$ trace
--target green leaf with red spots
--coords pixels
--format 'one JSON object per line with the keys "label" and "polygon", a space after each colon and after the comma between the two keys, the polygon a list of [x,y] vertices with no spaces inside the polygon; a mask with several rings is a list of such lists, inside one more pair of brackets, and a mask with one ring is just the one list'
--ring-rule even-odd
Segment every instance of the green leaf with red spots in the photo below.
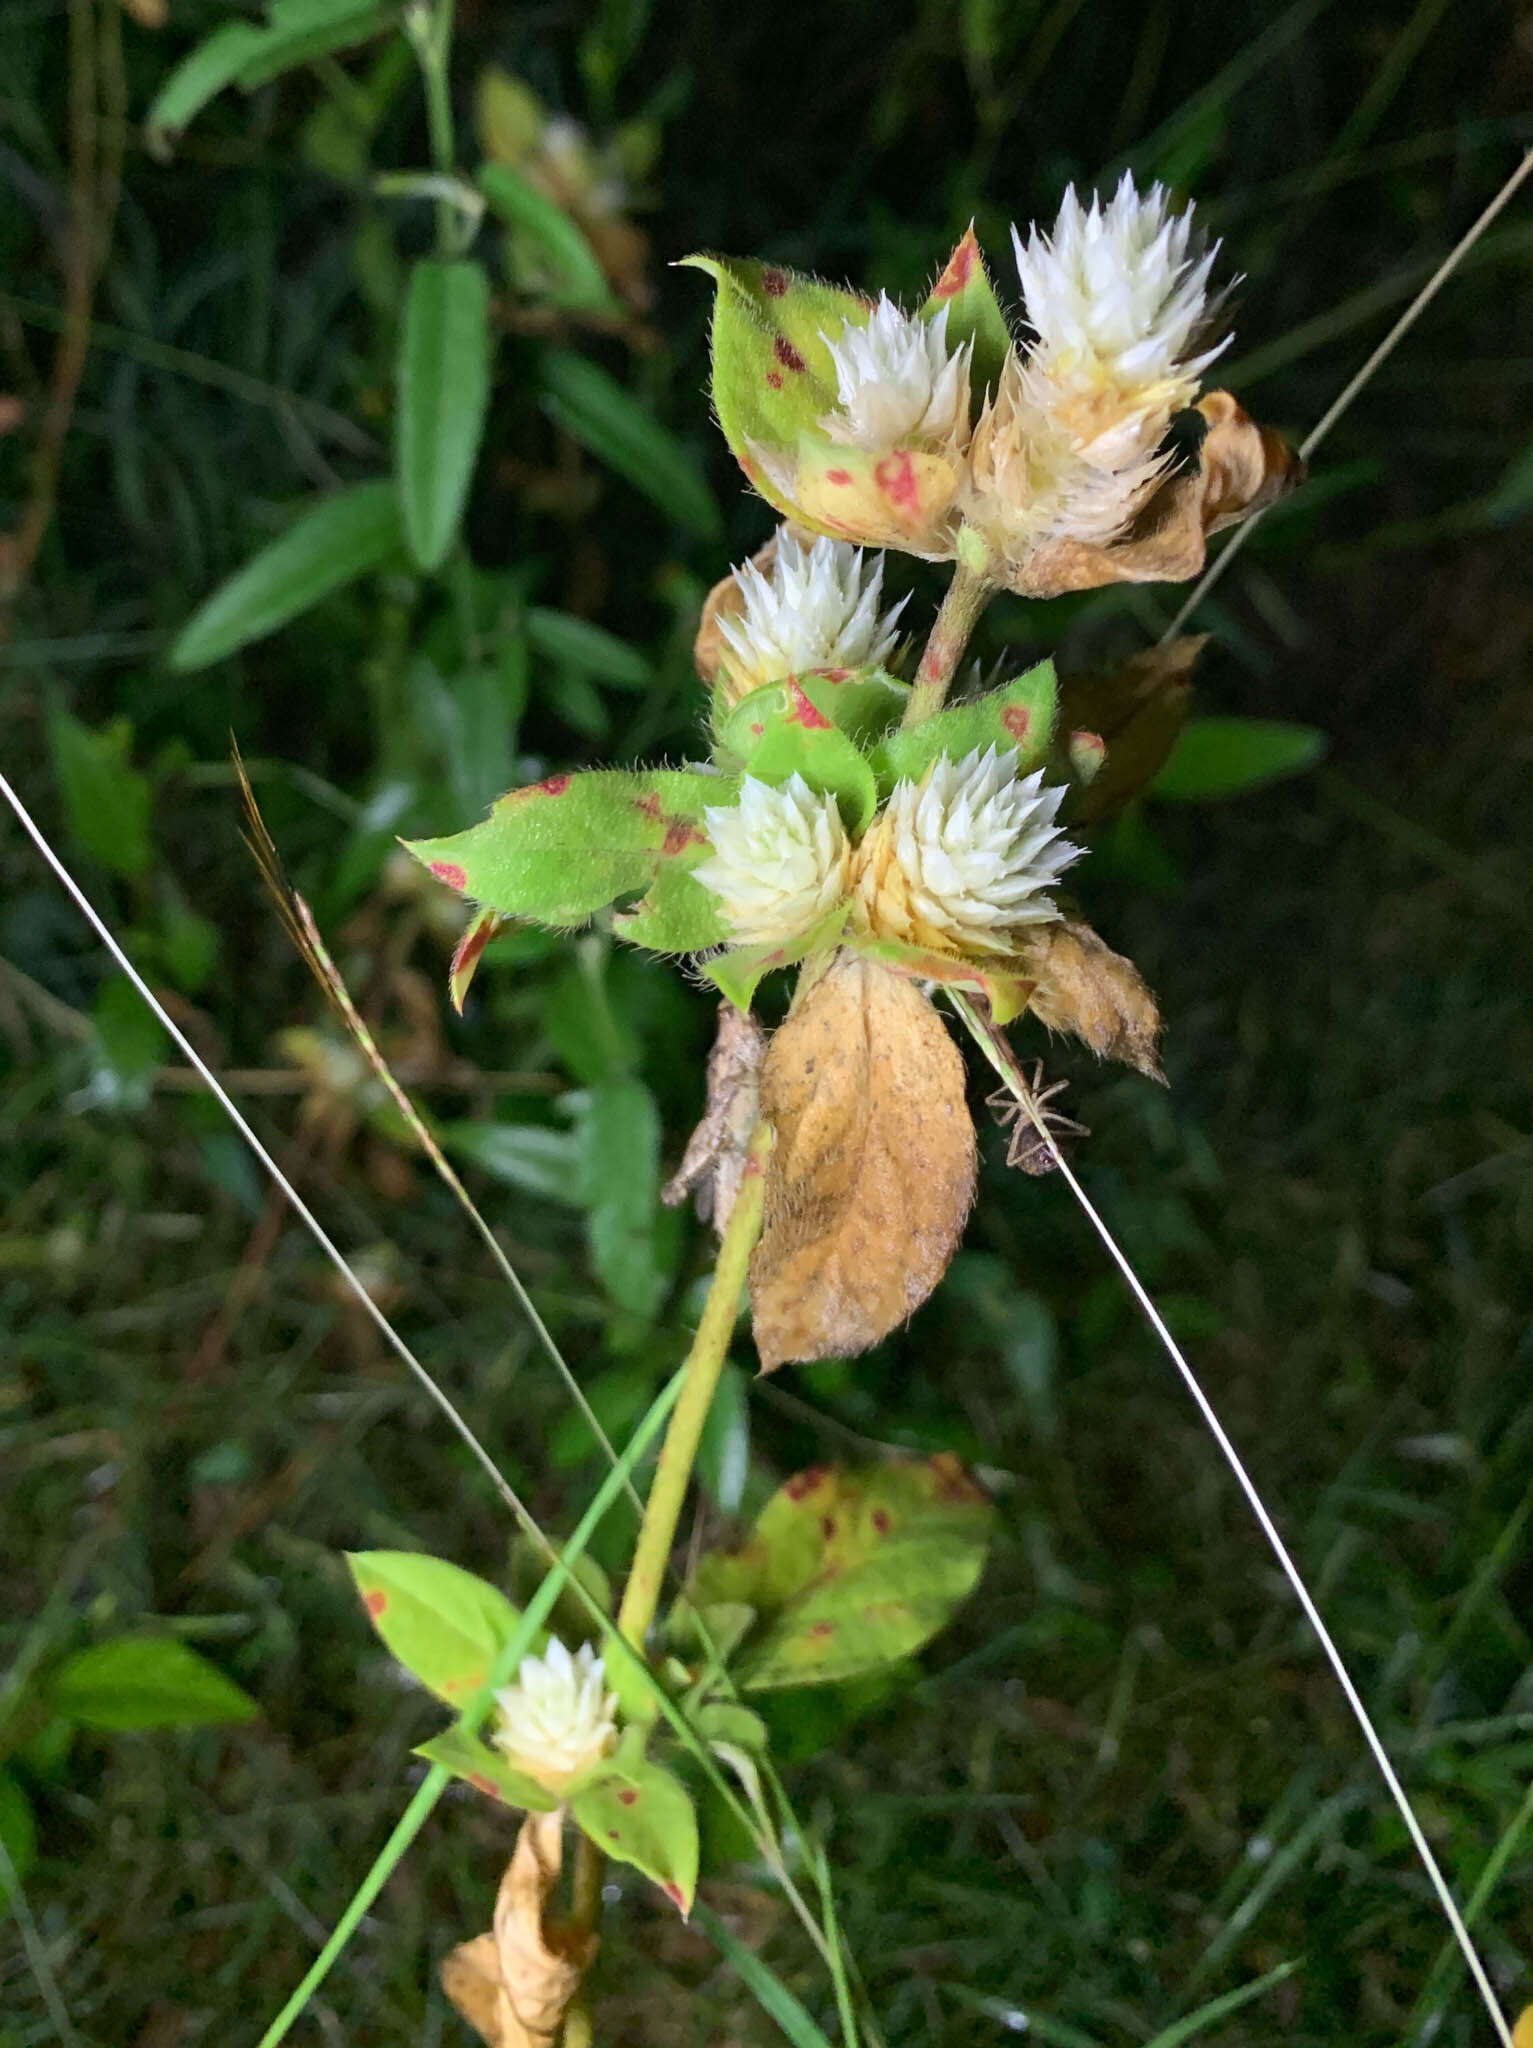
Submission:
{"label": "green leaf with red spots", "polygon": [[[864,750],[900,723],[909,697],[909,686],[878,667],[814,669],[780,681],[794,680],[815,709]],[[715,758],[726,766],[741,767],[761,735],[751,729],[761,721],[755,711],[742,719],[739,715],[757,693],[740,700],[729,695],[727,686],[716,696],[714,710]],[[782,686],[776,679],[767,688]]]}
{"label": "green leaf with red spots", "polygon": [[391,1654],[429,1690],[450,1705],[461,1706],[487,1682],[492,1668],[520,1619],[517,1609],[496,1587],[447,1561],[422,1554],[394,1551],[348,1553],[348,1565],[374,1627]]}
{"label": "green leaf with red spots", "polygon": [[688,869],[704,858],[709,847],[700,821],[705,806],[732,802],[737,783],[700,770],[652,770],[633,773],[610,771],[555,776],[502,797],[484,822],[449,838],[408,842],[408,849],[440,881],[489,910],[557,927],[578,925],[615,900],[640,894],[671,863]]}
{"label": "green leaf with red spots", "polygon": [[825,336],[838,341],[847,325],[865,325],[872,309],[870,300],[782,268],[756,261],[697,255],[683,261],[713,277],[717,288],[712,334],[712,394],[720,425],[732,451],[751,484],[784,514],[793,509],[763,474],[756,451],[793,449],[801,432],[814,429],[837,405],[837,379]]}
{"label": "green leaf with red spots", "polygon": [[449,976],[449,995],[455,1010],[461,1017],[467,994],[485,949],[510,921],[497,911],[481,911],[472,919],[462,935],[453,953]]}
{"label": "green leaf with red spots", "polygon": [[948,313],[945,335],[950,351],[966,341],[972,342],[971,387],[976,406],[982,403],[986,390],[995,391],[1012,339],[1006,319],[996,298],[971,224],[955,249],[922,312],[926,319],[934,318],[946,305]]}
{"label": "green leaf with red spots", "polygon": [[1047,756],[1054,730],[1057,691],[1053,662],[1047,659],[993,691],[952,705],[917,725],[891,733],[873,752],[873,762],[885,791],[900,779],[918,781],[935,759],[944,753],[956,762],[977,748],[1015,749],[1022,773],[1034,768]]}
{"label": "green leaf with red spots", "polygon": [[725,718],[718,734],[720,746],[754,778],[776,787],[798,773],[811,789],[835,796],[848,829],[855,835],[865,830],[877,806],[877,783],[867,759],[822,705],[835,703],[839,685],[825,677],[808,675],[771,683],[749,693]]}
{"label": "green leaf with red spots", "polygon": [[516,1770],[493,1748],[468,1733],[463,1727],[448,1728],[415,1749],[413,1753],[448,1770],[451,1775],[505,1805],[530,1811],[551,1811],[559,1802],[558,1796],[527,1773]]}
{"label": "green leaf with red spots", "polygon": [[684,1914],[690,1913],[696,1886],[699,1854],[697,1819],[691,1799],[679,1781],[665,1769],[640,1757],[620,1754],[600,1767],[573,1795],[570,1806],[576,1823],[603,1855],[633,1865],[660,1886]]}
{"label": "green leaf with red spots", "polygon": [[729,935],[716,896],[676,862],[661,866],[649,890],[632,911],[617,914],[612,924],[616,934],[628,942],[664,954],[680,954],[705,950],[723,943]]}
{"label": "green leaf with red spots", "polygon": [[983,1568],[994,1520],[990,1502],[954,1458],[946,1455],[863,1470],[820,1467],[796,1475],[769,1501],[741,1550],[703,1558],[688,1593],[697,1603],[744,1602],[756,1608],[761,1621],[732,1669],[746,1691],[835,1682],[891,1663],[927,1643],[971,1592]]}
{"label": "green leaf with red spots", "polygon": [[1006,967],[1003,959],[965,959],[897,940],[853,933],[846,942],[865,958],[878,961],[893,971],[921,982],[935,982],[985,996],[995,1023],[1006,1025],[1023,1012],[1037,985],[1034,977]]}

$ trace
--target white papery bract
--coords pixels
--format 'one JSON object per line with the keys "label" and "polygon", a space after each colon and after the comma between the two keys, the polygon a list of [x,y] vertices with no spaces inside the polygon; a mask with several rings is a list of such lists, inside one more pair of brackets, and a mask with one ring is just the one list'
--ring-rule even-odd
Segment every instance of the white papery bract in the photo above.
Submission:
{"label": "white papery bract", "polygon": [[1209,317],[1208,280],[1217,251],[1193,231],[1192,213],[1170,214],[1166,190],[1157,183],[1142,198],[1127,173],[1106,208],[1095,195],[1088,210],[1070,187],[1051,236],[1034,228],[1025,244],[1014,227],[1013,240],[1028,317],[1037,334],[1029,366],[1058,385],[1085,390],[1111,387],[1122,393],[1166,393],[1169,404],[1186,404],[1195,393],[1200,375],[1225,344],[1197,353],[1195,344]]}
{"label": "white papery bract", "polygon": [[900,781],[857,850],[855,882],[861,912],[872,934],[960,953],[1007,953],[1022,930],[1058,916],[1049,892],[1081,850],[1065,838],[1055,822],[1064,788],[1044,785],[1042,769],[1020,777],[1017,753],[990,748],[957,761],[940,755],[919,782]]}
{"label": "white papery bract", "polygon": [[876,453],[912,443],[961,446],[967,441],[970,415],[969,343],[950,354],[946,343],[947,306],[929,321],[908,315],[882,294],[866,325],[846,324],[839,339],[824,335],[836,373],[840,408],[821,423],[829,438]]}
{"label": "white papery bract", "polygon": [[586,1643],[573,1654],[555,1637],[542,1656],[528,1656],[521,1664],[514,1684],[495,1693],[497,1716],[491,1739],[514,1766],[555,1791],[606,1755],[616,1739],[616,1697],[605,1689],[603,1659]]}
{"label": "white papery bract", "polygon": [[733,571],[743,599],[743,610],[720,614],[717,627],[728,651],[726,658],[734,694],[811,669],[834,667],[856,668],[881,663],[896,645],[898,616],[907,599],[881,613],[883,555],[868,556],[848,543],[819,537],[806,548],[785,531],[778,536],[770,578],[749,561]]}
{"label": "white papery bract", "polygon": [[713,853],[693,871],[694,878],[717,896],[734,943],[774,945],[802,937],[848,893],[851,850],[834,797],[812,791],[797,772],[779,787],[745,776],[735,805],[708,808],[704,814]]}

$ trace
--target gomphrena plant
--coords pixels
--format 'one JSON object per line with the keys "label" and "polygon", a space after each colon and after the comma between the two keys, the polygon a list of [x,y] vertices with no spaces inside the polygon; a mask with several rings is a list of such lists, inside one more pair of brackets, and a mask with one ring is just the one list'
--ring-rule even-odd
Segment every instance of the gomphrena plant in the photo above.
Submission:
{"label": "gomphrena plant", "polygon": [[[1027,338],[1016,338],[970,230],[915,313],[757,261],[691,258],[715,283],[712,399],[744,475],[783,519],[775,538],[711,592],[694,653],[711,698],[706,758],[678,766],[556,774],[502,797],[484,822],[410,850],[475,909],[452,964],[451,998],[461,1006],[485,945],[516,920],[569,931],[600,915],[628,942],[688,962],[722,998],[707,1110],[670,1195],[696,1190],[722,1241],[715,1277],[656,1469],[614,1631],[592,1585],[575,1635],[549,1634],[477,1713],[423,1747],[432,1762],[527,1815],[489,1934],[457,1951],[445,1980],[459,2007],[497,2048],[555,2038],[593,1952],[601,1859],[631,1863],[689,1909],[699,1861],[693,1799],[665,1760],[667,1718],[735,1776],[760,1815],[767,1729],[741,1695],[869,1673],[926,1642],[975,1584],[992,1515],[982,1489],[952,1460],[801,1473],[770,1502],[741,1550],[703,1556],[657,1631],[661,1582],[744,1285],[762,1368],[864,1351],[909,1317],[942,1279],[975,1194],[976,1144],[960,1048],[935,1002],[942,996],[1010,1087],[1023,1163],[1047,1171],[1058,1155],[1042,1092],[1028,1086],[1003,1034],[1030,1016],[1158,1079],[1156,1003],[1136,969],[1073,911],[1065,893],[1097,778],[1114,773],[1120,800],[1160,766],[1178,723],[1127,716],[1159,693],[1184,702],[1185,647],[1092,684],[1096,724],[1076,723],[1048,661],[984,687],[954,688],[974,623],[997,590],[1047,597],[1118,581],[1183,580],[1202,568],[1208,534],[1266,504],[1296,479],[1297,458],[1202,378],[1224,347],[1214,256],[1159,185],[1142,194],[1127,177],[1107,202],[1068,194],[1053,230],[1015,237]],[[392,1554],[353,1559],[367,1607],[390,1650],[454,1708],[483,1691],[519,1620],[499,1591],[444,1562]],[[947,592],[919,652],[905,603],[884,606],[882,552],[953,565]],[[572,1917],[549,1917],[566,1821],[583,1837]],[[793,975],[786,1017],[769,1036],[750,1014],[764,976]],[[1127,775],[1110,735],[1135,733]]]}

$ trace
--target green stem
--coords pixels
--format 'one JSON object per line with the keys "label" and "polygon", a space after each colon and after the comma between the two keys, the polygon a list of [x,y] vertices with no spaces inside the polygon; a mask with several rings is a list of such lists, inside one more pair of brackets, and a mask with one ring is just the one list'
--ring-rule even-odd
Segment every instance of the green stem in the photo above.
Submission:
{"label": "green stem", "polygon": [[[617,1620],[618,1631],[639,1651],[653,1621],[702,1433],[725,1362],[748,1275],[749,1258],[761,1230],[765,1161],[771,1145],[770,1127],[762,1123],[753,1135],[747,1164],[721,1243],[705,1307],[681,1373],[681,1389],[661,1448]],[[604,1858],[583,1834],[578,1843],[572,1885],[571,1918],[576,1927],[589,1932],[600,1918]],[[581,1995],[565,2014],[563,2048],[585,2048],[592,2038],[589,2008]]]}
{"label": "green stem", "polygon": [[903,719],[905,727],[916,726],[940,710],[976,623],[997,587],[984,571],[959,559],[922,656]]}
{"label": "green stem", "polygon": [[[405,29],[417,58],[423,81],[428,131],[433,167],[442,176],[453,176],[455,166],[455,145],[449,74],[454,20],[454,0],[435,0],[429,7],[424,0],[414,0],[405,15]],[[451,256],[457,244],[457,217],[453,204],[443,197],[436,201],[437,253],[443,257]]]}

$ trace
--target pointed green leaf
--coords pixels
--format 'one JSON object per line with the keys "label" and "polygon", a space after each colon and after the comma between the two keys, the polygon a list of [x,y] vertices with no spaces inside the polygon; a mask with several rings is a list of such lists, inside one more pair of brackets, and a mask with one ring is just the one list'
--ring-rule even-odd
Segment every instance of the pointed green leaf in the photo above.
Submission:
{"label": "pointed green leaf", "polygon": [[271,0],[269,26],[240,69],[238,83],[248,92],[284,73],[340,49],[352,47],[375,36],[396,20],[396,8],[369,0],[310,0],[310,4],[295,6],[283,0]]}
{"label": "pointed green leaf", "polygon": [[130,879],[145,874],[153,863],[154,851],[149,828],[151,797],[150,782],[131,764],[132,728],[122,717],[97,730],[90,729],[60,707],[49,715],[48,730],[56,777],[69,827],[83,849],[110,871]]}
{"label": "pointed green leaf", "polygon": [[336,590],[383,563],[400,545],[402,529],[394,481],[380,478],[334,494],[304,511],[280,538],[263,549],[205,600],[183,627],[168,654],[170,668],[184,673],[208,666],[251,641],[271,633]]}
{"label": "pointed green leaf", "polygon": [[555,775],[501,798],[485,822],[450,838],[409,842],[409,850],[444,884],[490,909],[555,926],[575,925],[615,900],[645,890],[665,864],[696,865],[706,854],[708,841],[699,821],[709,804],[730,804],[738,790],[734,781],[695,770],[658,770],[635,773],[615,771]]}
{"label": "pointed green leaf", "polygon": [[1230,717],[1191,719],[1179,734],[1171,753],[1148,787],[1152,796],[1179,801],[1215,800],[1305,771],[1324,755],[1328,743],[1324,733],[1313,727],[1279,721]]}
{"label": "pointed green leaf", "polygon": [[680,524],[703,540],[718,543],[724,529],[718,507],[695,461],[668,430],[644,411],[630,393],[594,364],[573,353],[551,350],[543,359],[544,406],[556,423]]}
{"label": "pointed green leaf", "polygon": [[432,1692],[451,1705],[460,1705],[482,1687],[519,1620],[517,1609],[496,1587],[455,1565],[429,1555],[396,1551],[348,1552],[348,1564],[372,1624],[392,1656]]}
{"label": "pointed green leaf", "polygon": [[534,606],[526,615],[527,640],[534,651],[548,659],[621,689],[642,690],[653,681],[653,669],[647,657],[628,642],[585,619],[557,610]]}
{"label": "pointed green leaf", "polygon": [[395,458],[406,537],[416,565],[428,572],[439,568],[455,541],[479,449],[489,395],[489,288],[484,269],[476,262],[422,260],[411,271],[401,336]]}
{"label": "pointed green leaf", "polygon": [[192,49],[169,73],[145,116],[145,140],[150,154],[164,162],[181,132],[204,106],[238,77],[242,68],[262,46],[263,30],[254,23],[236,20],[225,22]]}
{"label": "pointed green leaf", "polygon": [[613,922],[614,933],[628,942],[664,954],[679,954],[701,951],[723,943],[728,935],[717,897],[676,862],[662,866],[648,892],[631,912],[617,914]]}
{"label": "pointed green leaf", "polygon": [[777,266],[754,261],[697,254],[683,261],[715,279],[716,297],[712,331],[712,394],[721,427],[732,451],[751,484],[786,514],[794,509],[768,485],[752,447],[782,450],[794,448],[803,432],[812,431],[837,405],[837,380],[826,337],[837,342],[848,325],[866,325],[873,302]]}
{"label": "pointed green leaf", "polygon": [[124,1730],[246,1722],[258,1712],[257,1704],[240,1686],[177,1637],[147,1634],[123,1637],[85,1649],[67,1660],[53,1676],[50,1702],[55,1712],[84,1727],[105,1730]]}
{"label": "pointed green leaf", "polygon": [[23,1787],[10,1772],[0,1768],[0,1844],[4,1847],[9,1865],[9,1871],[0,1871],[0,1908],[6,1907],[16,1888],[23,1884],[36,1859],[36,1824],[31,1804]]}
{"label": "pointed green leaf", "polygon": [[1056,680],[1052,661],[1047,659],[993,691],[952,705],[919,724],[890,734],[872,754],[884,788],[903,778],[917,782],[936,758],[944,753],[956,762],[978,747],[1017,751],[1019,771],[1028,772],[1045,758],[1052,738],[1056,705]]}
{"label": "pointed green leaf", "polygon": [[836,796],[847,829],[857,836],[866,828],[877,806],[877,786],[872,768],[861,752],[815,700],[834,695],[836,684],[808,676],[768,684],[747,695],[726,718],[720,736],[721,746],[757,780],[779,787],[797,773],[812,789]]}
{"label": "pointed green leaf", "polygon": [[577,223],[543,191],[506,164],[485,163],[477,174],[479,187],[492,211],[509,227],[535,245],[557,279],[552,296],[561,304],[589,308],[611,306],[614,302],[601,264]]}
{"label": "pointed green leaf", "polygon": [[613,1758],[572,1797],[571,1808],[577,1824],[597,1848],[608,1857],[633,1865],[659,1885],[685,1915],[692,1909],[698,1869],[698,1834],[695,1810],[685,1789],[667,1770],[644,1759]]}
{"label": "pointed green leaf", "polygon": [[950,352],[966,341],[972,342],[971,388],[977,408],[987,390],[994,391],[1012,343],[1007,321],[998,303],[971,223],[944,269],[922,314],[930,320],[945,307],[949,308],[945,335]]}
{"label": "pointed green leaf", "polygon": [[818,1466],[789,1480],[762,1512],[747,1542],[736,1554],[704,1557],[694,1577],[692,1596],[700,1602],[743,1601],[757,1608],[762,1623],[734,1668],[746,1690],[829,1683],[892,1663],[929,1641],[973,1588],[983,1568],[994,1516],[989,1501],[950,1456],[859,1471]]}
{"label": "pointed green leaf", "polygon": [[560,1802],[557,1795],[528,1774],[514,1769],[497,1751],[456,1725],[417,1746],[413,1753],[447,1770],[450,1774],[492,1798],[511,1807],[538,1812],[551,1811]]}

